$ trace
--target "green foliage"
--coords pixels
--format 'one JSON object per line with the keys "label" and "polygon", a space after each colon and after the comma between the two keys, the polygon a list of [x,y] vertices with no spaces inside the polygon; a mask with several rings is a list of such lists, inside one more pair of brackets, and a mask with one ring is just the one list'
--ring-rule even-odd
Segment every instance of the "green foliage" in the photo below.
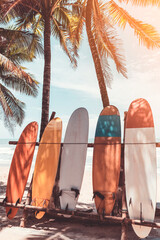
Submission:
{"label": "green foliage", "polygon": [[50,79],[50,71],[51,67],[50,56],[51,56],[50,39],[51,34],[59,40],[60,44],[65,52],[69,58],[71,62],[74,67],[77,65],[78,49],[80,41],[80,37],[78,40],[74,40],[74,36],[80,36],[80,34],[76,34],[78,28],[80,29],[78,18],[81,12],[81,0],[76,1],[72,0],[45,0],[41,1],[37,0],[14,0],[10,1],[8,0],[4,0],[0,2],[1,15],[6,19],[6,23],[10,19],[14,19],[15,23],[17,27],[16,29],[21,31],[24,30],[37,35],[40,37],[43,37],[44,43],[45,58],[44,71],[44,78],[43,93],[45,93],[45,87],[48,94],[43,94],[42,101],[42,109],[41,130],[40,137],[48,121],[49,107],[49,99]]}
{"label": "green foliage", "polygon": [[119,0],[119,2],[123,2],[127,4],[130,3],[134,5],[145,7],[148,6],[160,6],[160,1],[158,0]]}
{"label": "green foliage", "polygon": [[[143,22],[133,18],[133,17],[128,14],[128,12],[119,6],[113,1],[111,0],[106,5],[108,11],[112,19],[112,24],[116,24],[123,29],[126,27],[126,24],[129,24],[131,28],[133,28],[134,31],[136,36],[139,38],[139,42],[140,44],[144,44],[147,48],[151,48],[160,47],[160,35],[156,32],[155,28],[151,25],[144,23]],[[139,2],[140,4],[140,0],[135,2]],[[143,5],[143,0],[142,3]]]}
{"label": "green foliage", "polygon": [[31,33],[38,35],[39,37],[43,37],[44,25],[45,16],[46,17],[50,18],[51,22],[51,30],[53,37],[55,37],[59,40],[60,44],[74,66],[76,66],[77,62],[76,57],[79,57],[77,52],[79,45],[77,41],[75,41],[73,36],[75,32],[79,32],[76,30],[78,27],[78,21],[81,10],[82,5],[80,0],[76,1],[68,0],[53,1],[48,0],[44,2],[35,0],[31,1],[27,0],[22,0],[20,1],[5,2],[4,7],[2,11],[2,16],[8,16],[12,17],[16,20],[15,24],[17,30],[27,30]]}
{"label": "green foliage", "polygon": [[[148,48],[160,48],[160,36],[154,27],[150,25],[138,20],[134,18],[123,8],[118,5],[115,1],[111,0],[107,1],[95,0],[87,0],[86,3],[89,7],[86,11],[86,20],[89,13],[90,17],[86,21],[86,26],[87,30],[88,38],[92,37],[92,40],[89,39],[92,56],[95,55],[95,52],[98,52],[99,60],[99,66],[101,66],[97,72],[103,73],[103,77],[106,83],[110,86],[112,78],[110,67],[108,61],[108,56],[115,62],[117,71],[127,78],[127,72],[125,64],[125,60],[123,54],[122,44],[120,40],[116,31],[116,25],[121,28],[124,29],[127,23],[133,29],[135,34],[139,38],[139,43],[144,45]],[[159,6],[159,0],[120,0],[117,2],[121,3],[123,2],[127,4],[130,3],[134,5],[141,6],[155,5]],[[102,74],[98,76],[97,74],[98,81],[101,82]],[[93,50],[92,44],[95,46]]]}
{"label": "green foliage", "polygon": [[[111,58],[115,63],[118,72],[127,78],[127,73],[121,40],[119,38],[115,26],[117,25],[123,29],[125,28],[127,24],[133,29],[141,44],[143,44],[148,48],[160,48],[160,37],[153,26],[133,18],[126,10],[118,5],[120,3],[131,4],[139,6],[145,6],[154,5],[159,6],[159,0],[116,0],[118,1],[111,0],[107,1],[95,0],[48,0],[41,1],[37,0],[4,0],[1,4],[1,14],[5,16],[6,22],[13,18],[17,20],[16,23],[18,30],[26,30],[42,37],[44,29],[44,22],[46,18],[50,18],[51,22],[51,31],[53,36],[59,39],[61,45],[67,55],[74,66],[78,65],[77,64],[78,50],[82,37],[84,24],[88,25],[87,18],[88,13],[86,9],[89,2],[90,2],[90,10],[88,7],[90,14],[89,27],[87,28],[88,34],[92,39],[89,43],[92,50],[92,57],[95,53],[98,54],[95,58],[99,63],[96,72],[98,73],[97,77],[100,83],[102,76],[109,87],[112,80],[112,76],[108,58]],[[22,54],[20,59],[23,59]],[[24,59],[25,57],[25,51],[24,53]]]}
{"label": "green foliage", "polygon": [[1,116],[3,111],[5,126],[7,127],[13,132],[15,124],[21,125],[23,121],[24,117],[24,110],[25,104],[19,100],[13,95],[9,89],[12,89],[21,93],[31,96],[36,97],[38,93],[38,82],[29,74],[24,71],[24,68],[20,67],[20,64],[26,61],[31,61],[37,56],[35,55],[43,53],[43,49],[41,45],[39,37],[26,31],[19,31],[14,29],[10,27],[10,29],[0,28],[0,78],[2,83],[0,85],[0,100]]}

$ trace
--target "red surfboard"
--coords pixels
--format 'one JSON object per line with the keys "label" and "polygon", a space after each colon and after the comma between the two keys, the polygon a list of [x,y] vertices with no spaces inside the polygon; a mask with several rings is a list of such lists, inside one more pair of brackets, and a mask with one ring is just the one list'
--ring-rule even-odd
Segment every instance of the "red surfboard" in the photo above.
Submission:
{"label": "red surfboard", "polygon": [[[8,178],[6,193],[6,202],[9,203],[20,203],[22,199],[23,195],[26,185],[31,165],[35,148],[36,140],[37,138],[38,126],[37,122],[31,122],[31,123],[27,125],[25,129],[23,131],[20,137],[13,156]],[[19,208],[15,208],[7,207],[6,208],[7,217],[10,219],[14,218]]]}

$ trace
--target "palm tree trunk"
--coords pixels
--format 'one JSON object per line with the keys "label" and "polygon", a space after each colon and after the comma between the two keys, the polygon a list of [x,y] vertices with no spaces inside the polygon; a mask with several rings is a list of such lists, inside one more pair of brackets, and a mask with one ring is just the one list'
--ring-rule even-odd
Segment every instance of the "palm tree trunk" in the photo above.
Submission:
{"label": "palm tree trunk", "polygon": [[87,1],[86,14],[86,28],[89,44],[91,51],[95,67],[97,77],[99,85],[101,97],[102,99],[103,107],[105,107],[109,105],[109,99],[108,95],[104,78],[103,73],[99,56],[95,41],[92,32],[91,22],[92,8],[92,1],[94,0],[89,0]]}
{"label": "palm tree trunk", "polygon": [[46,14],[45,13],[44,22],[44,61],[45,59],[44,66],[44,72],[43,83],[43,87],[42,106],[41,122],[40,139],[47,124],[48,124],[49,116],[49,110],[50,92],[50,87],[51,69],[51,53],[50,38],[51,34],[50,17]]}

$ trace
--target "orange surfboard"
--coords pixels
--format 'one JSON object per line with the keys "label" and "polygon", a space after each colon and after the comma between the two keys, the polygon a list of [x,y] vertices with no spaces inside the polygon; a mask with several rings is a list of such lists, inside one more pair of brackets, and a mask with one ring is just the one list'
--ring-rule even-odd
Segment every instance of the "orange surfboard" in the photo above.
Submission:
{"label": "orange surfboard", "polygon": [[[36,140],[37,138],[38,126],[37,122],[31,122],[31,123],[27,125],[25,129],[23,131],[20,137],[13,156],[8,178],[6,193],[6,202],[11,203],[20,203],[22,199],[23,195],[26,185],[31,165],[35,148]],[[9,219],[13,219],[16,214],[18,210],[18,208],[16,208],[6,207],[6,212]]]}
{"label": "orange surfboard", "polygon": [[108,106],[103,109],[99,117],[97,124],[95,136],[93,158],[93,190],[97,212],[101,215],[105,214],[108,215],[112,212],[115,201],[115,198],[118,186],[119,180],[120,171],[121,151],[121,135],[120,118],[119,113],[116,107],[112,106]]}
{"label": "orange surfboard", "polygon": [[[60,118],[55,118],[50,121],[46,127],[43,134],[40,142],[38,151],[36,161],[33,179],[32,190],[32,205],[34,206],[47,208],[47,207],[49,203],[55,181],[58,165],[60,150],[61,144],[62,126],[62,122]],[[35,214],[36,218],[41,219],[45,213],[43,212],[38,212],[38,210]]]}

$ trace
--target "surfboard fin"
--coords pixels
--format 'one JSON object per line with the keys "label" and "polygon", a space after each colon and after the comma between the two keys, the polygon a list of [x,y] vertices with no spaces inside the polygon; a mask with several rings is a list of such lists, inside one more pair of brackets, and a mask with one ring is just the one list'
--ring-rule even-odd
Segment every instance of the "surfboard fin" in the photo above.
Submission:
{"label": "surfboard fin", "polygon": [[99,211],[99,207],[97,210],[101,221],[105,220],[104,219],[105,213],[105,209],[104,208]]}
{"label": "surfboard fin", "polygon": [[5,197],[3,201],[4,205],[7,201],[7,197]]}
{"label": "surfboard fin", "polygon": [[62,196],[62,190],[60,190],[59,195],[59,197]]}
{"label": "surfboard fin", "polygon": [[114,191],[112,194],[113,201],[114,200],[116,199],[116,195]]}
{"label": "surfboard fin", "polygon": [[65,209],[65,211],[68,211],[68,202]]}
{"label": "surfboard fin", "polygon": [[46,200],[44,200],[43,203],[43,208],[46,203]]}
{"label": "surfboard fin", "polygon": [[105,215],[105,209],[103,207],[102,213],[103,219]]}
{"label": "surfboard fin", "polygon": [[79,194],[80,194],[79,189],[74,188],[70,188],[72,189],[70,190],[75,192],[75,198],[77,198]]}
{"label": "surfboard fin", "polygon": [[97,191],[95,192],[93,192],[93,199],[97,196],[102,200],[104,200],[105,196],[99,192]]}
{"label": "surfboard fin", "polygon": [[130,206],[132,202],[132,198],[130,198],[129,202],[129,206]]}
{"label": "surfboard fin", "polygon": [[7,214],[7,218],[12,212],[12,209],[10,208]]}
{"label": "surfboard fin", "polygon": [[35,205],[36,203],[36,198],[34,198],[33,200],[32,198],[31,205]]}
{"label": "surfboard fin", "polygon": [[142,203],[140,203],[140,221],[142,221]]}
{"label": "surfboard fin", "polygon": [[36,211],[35,213],[36,217],[38,215],[40,211]]}
{"label": "surfboard fin", "polygon": [[15,204],[15,206],[18,206],[16,205],[20,203],[20,198],[19,197]]}

